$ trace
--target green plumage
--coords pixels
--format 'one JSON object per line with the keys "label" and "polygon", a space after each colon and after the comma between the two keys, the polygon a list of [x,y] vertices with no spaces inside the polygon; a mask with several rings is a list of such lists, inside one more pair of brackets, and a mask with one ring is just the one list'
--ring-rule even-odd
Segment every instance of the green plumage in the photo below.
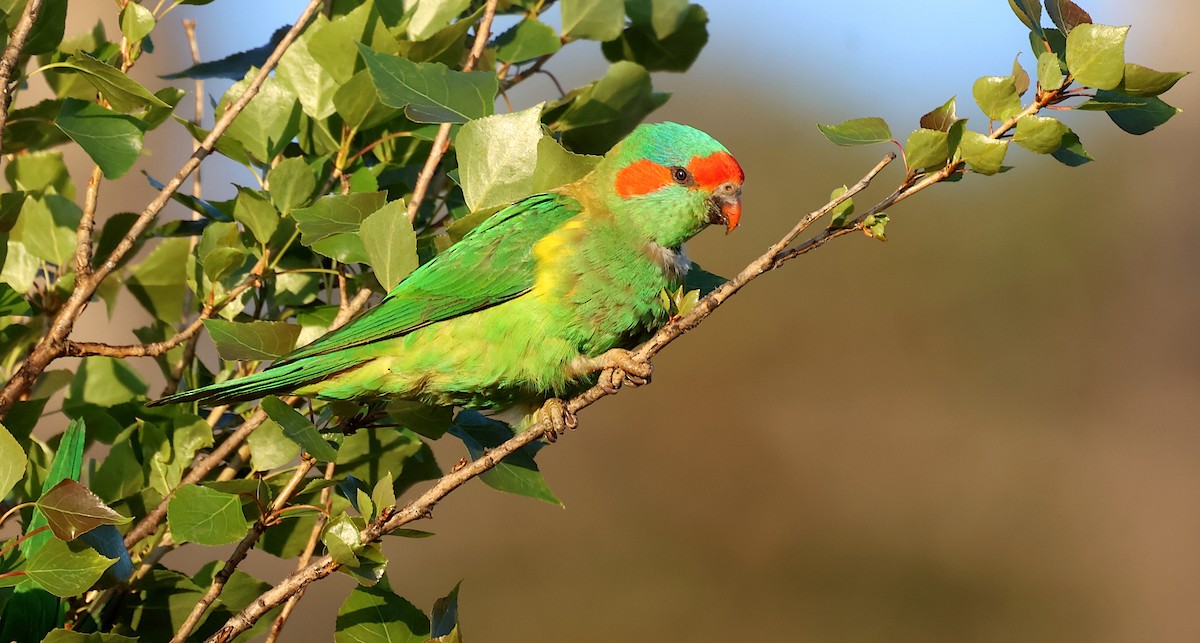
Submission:
{"label": "green plumage", "polygon": [[[690,161],[726,151],[707,134],[678,124],[643,125],[607,155],[594,171],[577,182],[509,205],[397,285],[379,305],[342,327],[285,356],[260,373],[170,396],[157,402],[196,401],[222,403],[285,393],[344,400],[400,398],[480,409],[530,408],[550,397],[566,395],[593,380],[588,361],[615,347],[628,347],[668,319],[658,293],[678,287],[689,264],[678,246],[713,221],[714,194],[703,186],[672,181],[644,194],[622,195],[635,180],[642,190],[657,174],[638,174],[625,168],[688,168]],[[735,178],[740,195],[740,168]]]}

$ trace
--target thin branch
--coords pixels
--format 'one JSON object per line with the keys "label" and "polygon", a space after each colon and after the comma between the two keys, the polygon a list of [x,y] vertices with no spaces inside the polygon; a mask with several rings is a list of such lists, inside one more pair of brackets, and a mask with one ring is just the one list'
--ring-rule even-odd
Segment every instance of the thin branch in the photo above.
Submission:
{"label": "thin branch", "polygon": [[[439,128],[428,157],[420,172],[411,197],[407,205],[407,214],[410,221],[415,221],[419,208],[427,193],[431,181],[448,149],[452,123],[443,123]],[[473,46],[461,71],[471,71],[482,54],[491,35],[491,26],[496,12],[497,0],[488,0],[483,17],[476,31]]]}
{"label": "thin branch", "polygon": [[3,136],[7,123],[13,85],[12,76],[17,66],[23,49],[41,9],[44,0],[28,0],[23,13],[16,26],[8,38],[8,43],[0,60],[0,150],[3,145]]}
{"label": "thin branch", "polygon": [[97,165],[93,169],[88,182],[85,195],[85,201],[80,222],[77,228],[77,239],[75,257],[75,266],[77,277],[89,278],[92,272],[91,261],[92,244],[100,183],[103,177],[102,169]]}
{"label": "thin branch", "polygon": [[[302,569],[307,566],[320,540],[320,536],[332,510],[332,487],[326,487],[321,492],[321,501],[324,508],[324,513],[316,518],[310,537],[299,559],[297,568]],[[289,598],[272,624],[266,643],[274,643],[278,638],[289,617],[305,593],[302,588]],[[336,463],[328,462],[324,474],[324,480],[332,480],[336,467]]]}
{"label": "thin branch", "polygon": [[[182,24],[189,47],[192,62],[194,66],[200,63],[199,49],[195,31],[196,23],[195,19],[183,19]],[[194,82],[194,116],[191,122],[198,127],[201,126],[204,112],[204,80],[198,77]],[[202,183],[201,168],[197,167],[193,176],[193,197],[202,198]],[[199,147],[199,142],[193,140],[193,149],[194,153]],[[191,217],[195,220],[200,217],[199,213],[193,212]]]}
{"label": "thin branch", "polygon": [[51,324],[47,333],[32,350],[17,372],[0,392],[0,417],[4,416],[15,402],[25,394],[48,365],[63,354],[67,338],[100,284],[131,250],[144,231],[149,227],[182,184],[212,151],[217,141],[256,94],[287,49],[298,36],[321,5],[323,0],[310,0],[303,13],[263,64],[260,70],[241,95],[229,106],[199,147],[139,216],[126,235],[117,245],[106,260],[97,267],[90,276],[80,275],[70,296]]}

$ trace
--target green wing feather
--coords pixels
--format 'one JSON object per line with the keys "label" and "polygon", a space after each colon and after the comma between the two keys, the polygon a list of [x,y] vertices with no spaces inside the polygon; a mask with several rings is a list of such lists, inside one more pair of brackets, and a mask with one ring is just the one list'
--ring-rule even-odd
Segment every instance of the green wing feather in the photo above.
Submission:
{"label": "green wing feather", "polygon": [[286,392],[355,366],[362,361],[351,348],[404,335],[424,326],[484,309],[529,292],[535,282],[536,264],[532,246],[582,210],[577,200],[555,193],[545,193],[526,198],[494,214],[456,244],[410,274],[391,291],[380,304],[349,323],[284,356],[259,373],[154,400],[153,405],[186,401],[229,401],[253,399],[264,395]]}
{"label": "green wing feather", "polygon": [[420,327],[487,308],[522,295],[532,288],[535,277],[535,261],[532,250],[534,244],[581,210],[575,199],[551,193],[533,196],[499,211],[446,251],[415,271],[396,286],[381,303],[346,325],[277,360],[271,368],[311,357],[404,335]]}

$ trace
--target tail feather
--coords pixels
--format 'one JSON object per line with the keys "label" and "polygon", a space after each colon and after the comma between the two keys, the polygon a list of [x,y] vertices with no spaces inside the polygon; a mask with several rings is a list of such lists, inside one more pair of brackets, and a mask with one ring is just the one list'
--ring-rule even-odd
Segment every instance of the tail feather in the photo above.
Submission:
{"label": "tail feather", "polygon": [[274,367],[246,376],[174,394],[149,402],[147,407],[186,402],[195,402],[221,404],[251,400],[274,394],[289,393],[301,387],[335,375],[357,365],[355,361],[331,360],[327,357],[322,360],[303,360]]}

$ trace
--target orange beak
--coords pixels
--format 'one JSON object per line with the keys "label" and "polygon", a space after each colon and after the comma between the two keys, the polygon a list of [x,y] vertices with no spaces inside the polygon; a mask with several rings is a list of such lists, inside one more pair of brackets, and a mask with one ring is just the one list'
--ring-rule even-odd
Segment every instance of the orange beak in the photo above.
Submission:
{"label": "orange beak", "polygon": [[736,197],[732,199],[724,200],[721,204],[721,213],[727,228],[727,234],[732,232],[739,224],[742,211],[742,207],[740,197]]}

